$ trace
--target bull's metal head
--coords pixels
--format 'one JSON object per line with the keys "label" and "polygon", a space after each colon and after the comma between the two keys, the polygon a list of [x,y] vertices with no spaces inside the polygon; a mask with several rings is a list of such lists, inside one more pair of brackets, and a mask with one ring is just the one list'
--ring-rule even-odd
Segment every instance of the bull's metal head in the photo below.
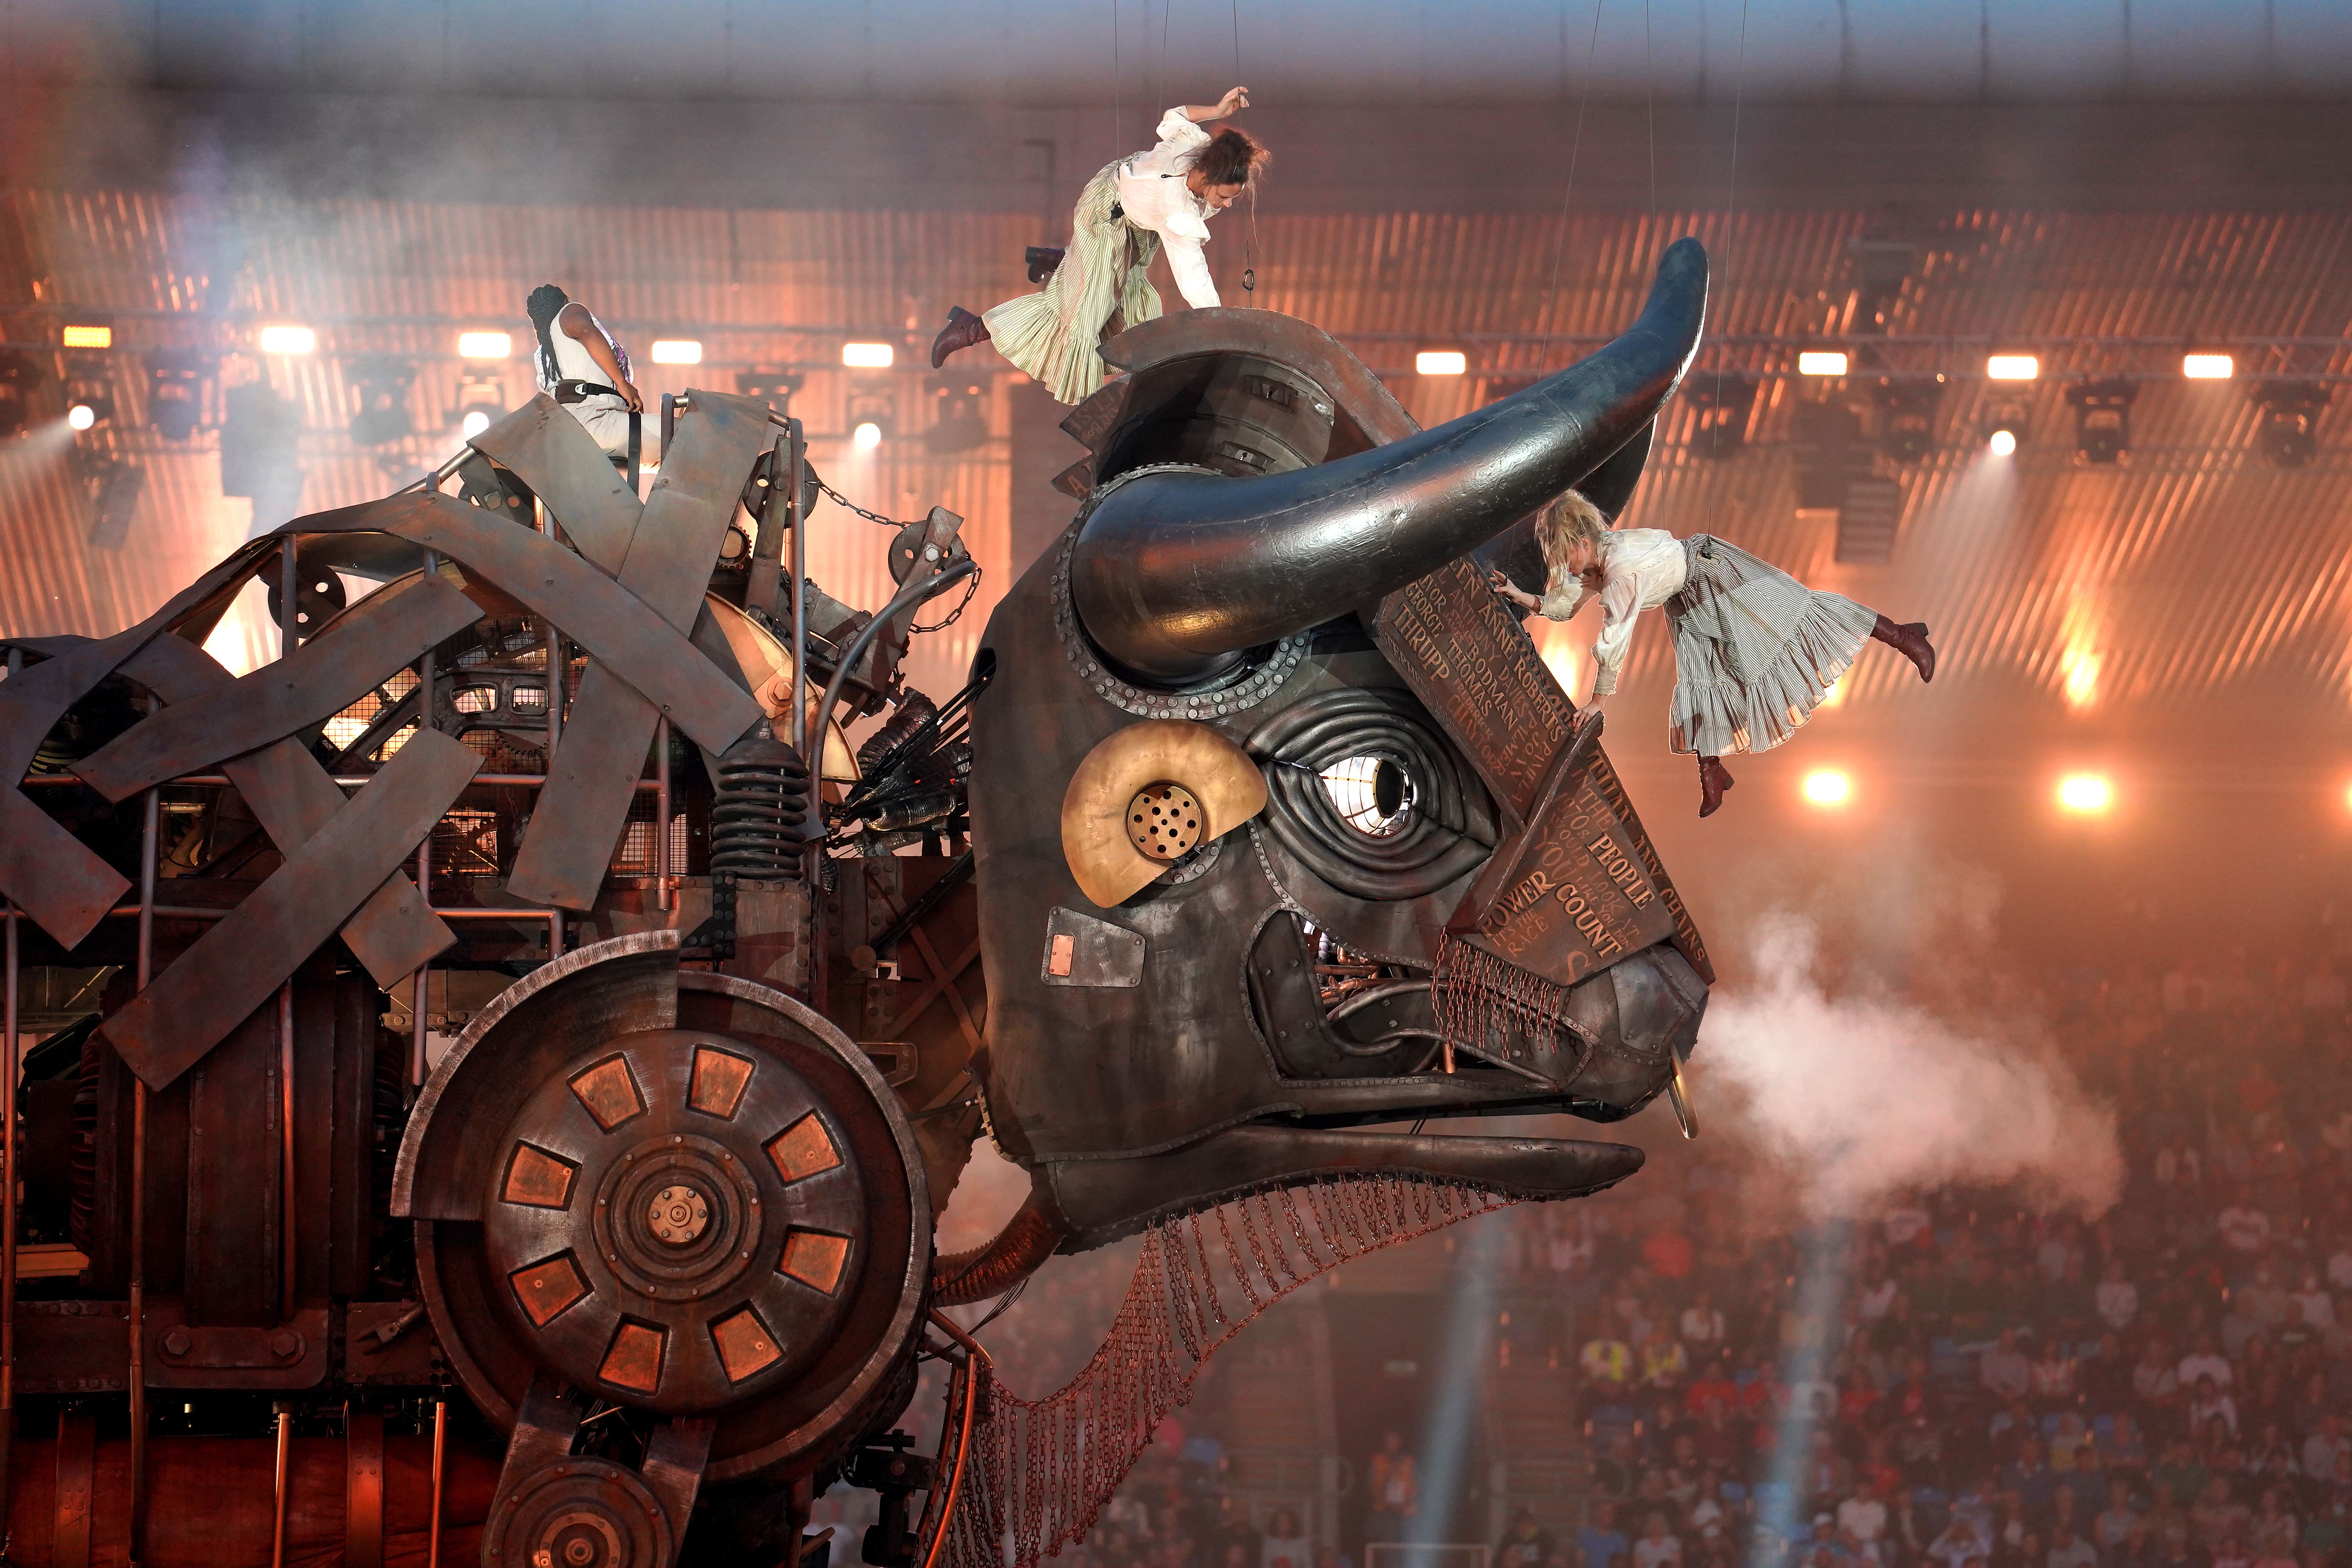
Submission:
{"label": "bull's metal head", "polygon": [[1106,349],[1129,372],[1066,422],[1094,453],[1064,479],[1086,500],[1072,525],[996,609],[979,658],[994,673],[974,712],[971,804],[990,1010],[982,1078],[994,1140],[1036,1183],[1025,1219],[1007,1235],[1033,1252],[1088,1247],[1249,1189],[1370,1172],[1459,1181],[1516,1196],[1566,1197],[1606,1187],[1639,1168],[1640,1151],[1612,1144],[1517,1138],[1432,1138],[1352,1129],[1413,1119],[1565,1110],[1603,1121],[1631,1114],[1669,1085],[1706,1001],[1706,956],[1589,728],[1571,741],[1573,709],[1481,581],[1490,562],[1533,587],[1541,574],[1523,520],[1573,485],[1616,510],[1639,476],[1652,421],[1694,352],[1704,312],[1706,258],[1690,239],[1670,248],[1640,320],[1596,355],[1444,426],[1421,432],[1360,363],[1306,324],[1265,311],[1201,310],[1142,324]]}

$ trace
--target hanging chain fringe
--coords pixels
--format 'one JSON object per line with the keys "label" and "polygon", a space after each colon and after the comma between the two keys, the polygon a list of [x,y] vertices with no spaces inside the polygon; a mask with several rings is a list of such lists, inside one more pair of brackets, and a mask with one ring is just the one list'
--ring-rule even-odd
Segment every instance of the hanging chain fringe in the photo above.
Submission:
{"label": "hanging chain fringe", "polygon": [[1586,1034],[1568,1017],[1570,988],[1523,969],[1478,946],[1447,932],[1442,935],[1433,963],[1432,1006],[1436,1028],[1443,1038],[1455,1046],[1490,1056],[1504,1053],[1512,1030],[1538,1040],[1556,1035],[1575,1038],[1584,1049]]}
{"label": "hanging chain fringe", "polygon": [[1159,1222],[1147,1232],[1137,1268],[1109,1332],[1087,1366],[1062,1389],[1034,1403],[1008,1394],[983,1359],[973,1359],[977,1414],[964,1479],[950,1517],[938,1568],[1029,1568],[1082,1538],[1149,1444],[1161,1418],[1188,1401],[1208,1359],[1247,1323],[1298,1288],[1338,1265],[1517,1202],[1457,1182],[1381,1175],[1345,1177],[1293,1188],[1258,1190],[1202,1213]]}

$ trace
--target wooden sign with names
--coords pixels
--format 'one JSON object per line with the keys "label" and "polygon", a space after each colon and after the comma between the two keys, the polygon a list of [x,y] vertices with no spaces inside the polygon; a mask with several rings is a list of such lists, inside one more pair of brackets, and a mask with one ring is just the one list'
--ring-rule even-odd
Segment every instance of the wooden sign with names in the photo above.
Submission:
{"label": "wooden sign with names", "polygon": [[1384,654],[1479,772],[1514,826],[1454,918],[1454,934],[1529,973],[1565,985],[1662,939],[1670,939],[1704,979],[1714,980],[1703,942],[1594,733],[1579,758],[1570,755],[1576,709],[1537,654],[1532,641],[1471,560],[1457,559],[1382,600],[1371,633]]}

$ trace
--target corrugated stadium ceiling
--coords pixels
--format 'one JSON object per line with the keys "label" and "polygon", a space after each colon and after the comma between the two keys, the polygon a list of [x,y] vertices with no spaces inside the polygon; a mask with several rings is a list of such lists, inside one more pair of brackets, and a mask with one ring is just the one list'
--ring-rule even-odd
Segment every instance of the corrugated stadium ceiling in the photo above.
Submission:
{"label": "corrugated stadium ceiling", "polygon": [[[2053,713],[2263,687],[2339,709],[2352,682],[2352,409],[2320,408],[2311,451],[2284,467],[2265,449],[2265,382],[2326,394],[2351,373],[2352,219],[2340,213],[2179,215],[1958,210],[1892,226],[1862,211],[1552,216],[1229,216],[1210,250],[1227,298],[1298,314],[1346,340],[1428,423],[1452,416],[1570,359],[1633,318],[1664,244],[1696,232],[1716,258],[1710,342],[1670,411],[1633,522],[1723,534],[1809,579],[1936,626],[1948,682],[2039,694]],[[455,449],[462,375],[492,376],[509,407],[530,392],[521,296],[551,278],[588,302],[635,350],[648,392],[733,384],[752,368],[794,373],[819,467],[861,503],[904,517],[936,502],[961,511],[992,580],[932,666],[960,670],[1007,574],[1011,370],[982,350],[934,376],[920,352],[950,302],[979,308],[1017,290],[1036,219],[980,215],[473,206],[365,202],[197,205],[153,195],[10,192],[4,211],[31,287],[0,308],[9,341],[54,377],[68,369],[57,333],[71,321],[111,324],[115,346],[101,358],[115,415],[79,444],[146,473],[135,512],[107,521],[69,459],[58,382],[37,393],[34,426],[0,445],[0,627],[16,634],[110,631],[145,612],[245,535],[248,503],[219,497],[214,427],[175,443],[147,427],[146,355],[162,348],[209,354],[205,425],[216,425],[222,386],[265,376],[300,402],[304,510],[383,495]],[[363,447],[350,433],[361,363],[374,355],[413,367],[408,437]],[[815,574],[843,597],[878,603],[881,557],[870,527],[829,509]],[[2081,455],[2071,388],[2119,379],[2129,390],[2127,449],[2112,464]],[[960,452],[926,443],[940,399],[978,388],[989,438]],[[1860,510],[1891,493],[1898,526],[1884,565],[1836,558],[1870,555]],[[279,321],[314,327],[319,352],[299,358],[256,353],[258,328]],[[515,358],[469,366],[456,354],[461,329],[512,332]],[[1905,673],[1891,660],[1864,660],[1844,700],[1874,705]],[[894,342],[898,369],[845,372],[839,346],[855,338]],[[1538,627],[1556,668],[1573,676],[1591,629]],[[1631,675],[1636,685],[1669,679],[1664,637],[1645,626]],[[1986,354],[2032,352],[2042,374],[2029,384],[1987,381]],[[2182,380],[2181,353],[2231,353],[2232,380]],[[700,366],[647,365],[655,336],[700,341]],[[889,427],[878,453],[855,455],[845,440],[853,408]],[[1796,374],[1801,349],[1848,352],[1844,378]],[[1416,376],[1417,351],[1461,350],[1461,377]],[[2021,437],[2013,458],[1990,458],[1985,436],[2004,422]],[[1703,402],[1753,403],[1703,430]],[[1897,448],[1891,402],[1908,411],[1910,446]]]}

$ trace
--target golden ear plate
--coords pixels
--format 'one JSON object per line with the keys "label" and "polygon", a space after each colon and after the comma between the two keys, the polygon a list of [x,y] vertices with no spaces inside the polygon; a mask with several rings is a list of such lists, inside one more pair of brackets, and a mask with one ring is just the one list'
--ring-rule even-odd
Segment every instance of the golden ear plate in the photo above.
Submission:
{"label": "golden ear plate", "polygon": [[1111,909],[1141,889],[1174,861],[1246,822],[1265,808],[1267,792],[1258,765],[1240,745],[1212,725],[1187,720],[1142,720],[1116,731],[1096,745],[1075,771],[1062,806],[1062,835],[1066,858],[1081,894],[1098,908]]}

